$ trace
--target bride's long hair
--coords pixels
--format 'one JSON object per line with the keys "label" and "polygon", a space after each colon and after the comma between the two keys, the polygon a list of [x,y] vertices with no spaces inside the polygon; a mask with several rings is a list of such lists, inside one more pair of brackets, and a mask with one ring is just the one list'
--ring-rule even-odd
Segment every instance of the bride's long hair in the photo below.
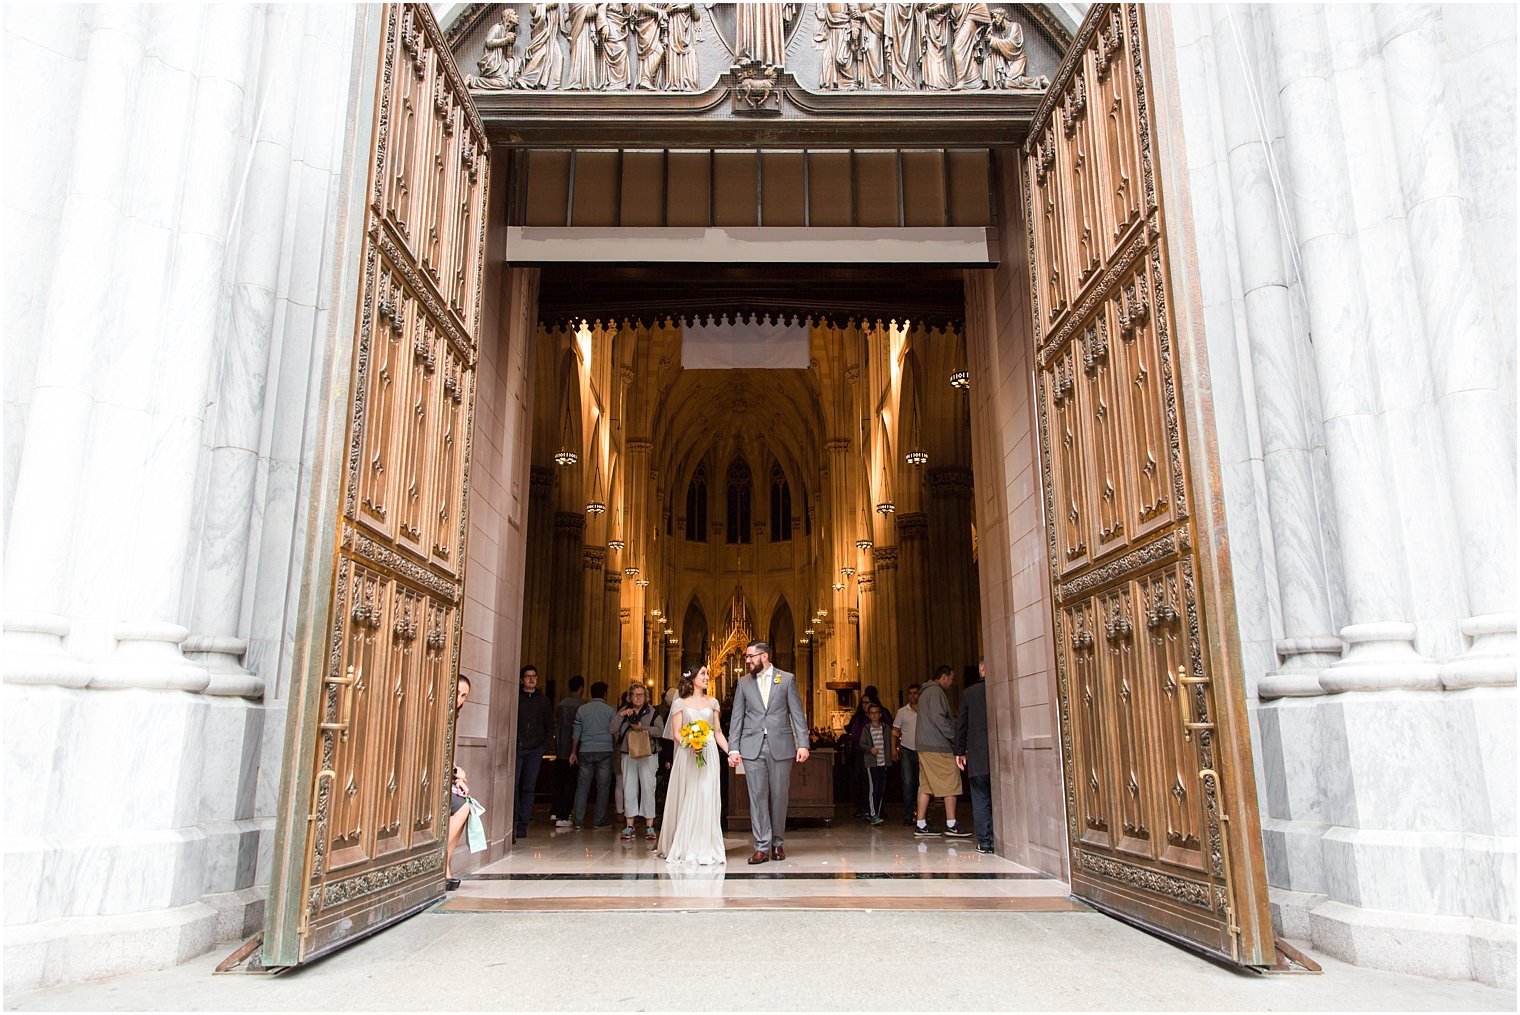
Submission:
{"label": "bride's long hair", "polygon": [[706,664],[698,663],[682,671],[681,678],[677,688],[677,698],[683,700],[690,698],[695,691],[695,677]]}

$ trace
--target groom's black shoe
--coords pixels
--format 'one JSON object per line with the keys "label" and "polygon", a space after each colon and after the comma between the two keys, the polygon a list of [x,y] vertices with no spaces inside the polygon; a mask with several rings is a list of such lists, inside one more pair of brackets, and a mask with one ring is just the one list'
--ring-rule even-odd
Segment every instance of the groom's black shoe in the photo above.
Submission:
{"label": "groom's black shoe", "polygon": [[779,846],[773,848],[771,855],[771,859],[777,861],[784,861],[786,858],[786,854],[784,848]]}
{"label": "groom's black shoe", "polygon": [[749,865],[754,865],[766,862],[770,859],[770,855],[765,850],[757,850],[748,860]]}

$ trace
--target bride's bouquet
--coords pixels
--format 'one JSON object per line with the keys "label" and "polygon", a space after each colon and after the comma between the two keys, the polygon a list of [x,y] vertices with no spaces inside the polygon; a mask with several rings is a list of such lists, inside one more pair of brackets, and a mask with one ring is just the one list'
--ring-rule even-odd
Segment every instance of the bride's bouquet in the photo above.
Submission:
{"label": "bride's bouquet", "polygon": [[680,730],[680,739],[682,744],[694,751],[697,767],[705,767],[704,749],[712,733],[710,724],[704,720],[696,720],[682,726]]}

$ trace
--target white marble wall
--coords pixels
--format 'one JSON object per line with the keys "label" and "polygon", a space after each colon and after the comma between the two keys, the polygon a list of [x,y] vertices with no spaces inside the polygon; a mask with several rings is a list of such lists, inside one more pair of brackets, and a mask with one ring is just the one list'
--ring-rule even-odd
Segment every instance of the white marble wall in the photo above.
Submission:
{"label": "white marble wall", "polygon": [[1513,986],[1515,977],[1515,207],[1516,15],[1513,7],[1374,5],[1219,5],[1168,9],[1156,53],[1164,138],[1182,147],[1162,178],[1191,212],[1172,219],[1178,245],[1196,259],[1196,278],[1183,271],[1179,297],[1197,305],[1207,337],[1249,694],[1270,882],[1280,930],[1354,962]]}
{"label": "white marble wall", "polygon": [[331,297],[331,244],[353,78],[351,6],[109,6],[10,8],[3,26],[7,136],[29,139],[4,194],[5,229],[13,252],[5,281],[4,611],[5,986],[26,986],[172,963],[260,926],[280,760],[293,609],[314,419],[324,393],[313,384]]}

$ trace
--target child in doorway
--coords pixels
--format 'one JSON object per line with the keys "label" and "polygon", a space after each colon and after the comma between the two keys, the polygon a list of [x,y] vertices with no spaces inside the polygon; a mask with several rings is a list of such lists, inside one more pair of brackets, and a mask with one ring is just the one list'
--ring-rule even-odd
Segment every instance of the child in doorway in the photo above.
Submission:
{"label": "child in doorway", "polygon": [[868,823],[873,826],[883,824],[882,812],[891,740],[891,730],[883,721],[883,709],[878,703],[870,702],[867,706],[867,723],[861,732],[860,741],[868,784]]}

